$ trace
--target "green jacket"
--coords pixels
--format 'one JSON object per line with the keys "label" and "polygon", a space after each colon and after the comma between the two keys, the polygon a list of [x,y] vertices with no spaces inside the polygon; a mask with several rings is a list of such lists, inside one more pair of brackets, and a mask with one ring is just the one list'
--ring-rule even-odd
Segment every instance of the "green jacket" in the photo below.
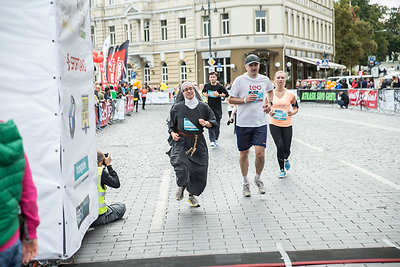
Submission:
{"label": "green jacket", "polygon": [[22,184],[25,168],[25,160],[22,139],[14,122],[11,120],[7,122],[0,123],[0,205],[1,209],[0,224],[0,246],[6,243],[15,233],[18,229],[19,225],[19,204],[22,192]]}

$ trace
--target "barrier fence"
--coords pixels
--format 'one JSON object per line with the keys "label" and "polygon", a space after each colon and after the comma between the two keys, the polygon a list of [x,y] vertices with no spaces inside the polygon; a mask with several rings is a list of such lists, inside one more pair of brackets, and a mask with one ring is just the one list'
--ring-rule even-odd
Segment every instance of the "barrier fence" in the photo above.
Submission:
{"label": "barrier fence", "polygon": [[400,113],[400,88],[396,88],[394,89],[371,90],[365,89],[355,89],[323,90],[297,90],[298,100],[301,102],[310,102],[328,104],[336,104],[338,99],[340,99],[339,94],[341,92],[347,92],[349,99],[349,105],[355,107],[359,106],[379,111],[384,111],[395,112]]}

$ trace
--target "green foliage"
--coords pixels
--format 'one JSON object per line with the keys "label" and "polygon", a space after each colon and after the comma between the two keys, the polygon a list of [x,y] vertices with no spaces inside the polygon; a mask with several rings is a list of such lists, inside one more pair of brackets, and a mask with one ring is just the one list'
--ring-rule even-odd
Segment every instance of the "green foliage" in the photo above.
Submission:
{"label": "green foliage", "polygon": [[343,64],[349,67],[357,64],[368,65],[367,58],[370,55],[376,55],[378,61],[385,61],[387,56],[391,57],[396,53],[400,53],[400,14],[397,12],[390,13],[388,17],[388,9],[384,6],[369,3],[370,0],[352,0],[352,4],[357,20],[353,16],[348,0],[339,0],[335,5],[335,37],[336,59]]}

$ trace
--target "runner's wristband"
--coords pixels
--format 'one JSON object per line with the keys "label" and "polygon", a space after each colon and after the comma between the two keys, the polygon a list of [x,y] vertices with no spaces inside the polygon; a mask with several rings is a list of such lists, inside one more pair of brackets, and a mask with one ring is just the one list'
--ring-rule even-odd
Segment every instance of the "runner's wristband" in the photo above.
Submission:
{"label": "runner's wristband", "polygon": [[246,98],[247,97],[243,98],[244,104],[246,104]]}

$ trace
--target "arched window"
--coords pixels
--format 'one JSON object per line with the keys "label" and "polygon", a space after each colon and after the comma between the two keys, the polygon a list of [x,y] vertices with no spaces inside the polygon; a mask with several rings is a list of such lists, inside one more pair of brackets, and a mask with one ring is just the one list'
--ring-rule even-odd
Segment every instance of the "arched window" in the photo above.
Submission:
{"label": "arched window", "polygon": [[167,64],[164,62],[162,65],[162,70],[161,68],[162,76],[162,83],[168,83],[168,71]]}
{"label": "arched window", "polygon": [[183,61],[180,66],[180,81],[181,83],[187,80],[187,72],[186,63]]}
{"label": "arched window", "polygon": [[150,84],[150,69],[148,64],[147,63],[144,67],[144,83],[148,85]]}

